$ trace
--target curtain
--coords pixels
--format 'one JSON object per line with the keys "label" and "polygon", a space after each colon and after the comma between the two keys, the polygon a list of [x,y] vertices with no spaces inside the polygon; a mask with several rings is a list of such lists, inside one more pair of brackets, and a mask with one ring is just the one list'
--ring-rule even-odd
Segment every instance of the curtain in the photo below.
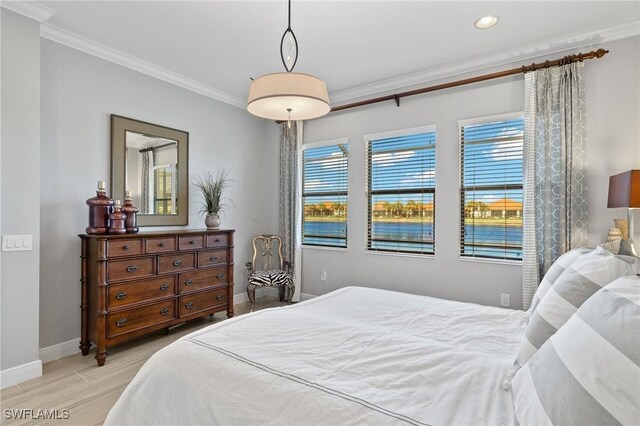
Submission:
{"label": "curtain", "polygon": [[302,217],[301,192],[302,172],[301,157],[302,153],[303,127],[303,121],[291,122],[290,129],[286,122],[282,123],[280,145],[280,191],[279,232],[284,241],[283,254],[292,264],[295,289],[293,301],[300,301],[301,291],[301,281],[302,243],[301,239]]}
{"label": "curtain", "polygon": [[524,201],[523,236],[523,308],[527,309],[538,285],[540,277],[544,275],[555,259],[567,251],[587,244],[586,116],[585,111],[585,92],[582,62],[527,73],[525,77],[525,118],[523,196]]}
{"label": "curtain", "polygon": [[153,213],[154,211],[153,204],[153,176],[152,176],[154,165],[153,151],[150,150],[142,152],[142,168],[141,172],[142,180],[141,200],[140,213],[144,214]]}

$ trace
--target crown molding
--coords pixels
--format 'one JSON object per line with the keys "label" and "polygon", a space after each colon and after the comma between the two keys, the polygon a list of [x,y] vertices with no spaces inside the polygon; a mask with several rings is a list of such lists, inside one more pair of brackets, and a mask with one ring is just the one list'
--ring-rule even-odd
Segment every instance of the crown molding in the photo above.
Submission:
{"label": "crown molding", "polygon": [[640,21],[635,21],[624,24],[567,38],[550,40],[540,43],[488,56],[483,56],[421,71],[354,87],[330,93],[332,106],[377,94],[388,92],[459,75],[482,70],[497,66],[501,66],[518,62],[522,62],[545,55],[551,55],[561,53],[576,49],[640,35]]}
{"label": "crown molding", "polygon": [[246,109],[246,101],[239,97],[214,88],[189,78],[165,69],[125,53],[50,24],[42,23],[40,31],[41,37],[119,65],[199,94],[242,109]]}
{"label": "crown molding", "polygon": [[55,12],[55,10],[37,2],[29,1],[0,1],[0,5],[1,7],[29,18],[41,23],[49,19]]}

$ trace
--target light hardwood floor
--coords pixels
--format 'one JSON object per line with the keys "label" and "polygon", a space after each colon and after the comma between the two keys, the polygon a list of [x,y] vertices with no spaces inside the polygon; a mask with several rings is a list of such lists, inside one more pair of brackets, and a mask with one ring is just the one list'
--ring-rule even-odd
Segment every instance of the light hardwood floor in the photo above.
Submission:
{"label": "light hardwood floor", "polygon": [[[166,336],[161,332],[110,349],[106,364],[98,369],[93,352],[83,357],[80,353],[44,364],[43,376],[0,390],[0,397],[2,412],[1,424],[23,425],[48,424],[81,425],[99,425],[103,423],[107,414],[144,362],[158,350],[187,334],[209,325],[226,319],[226,313],[218,313],[212,318],[203,318],[175,327]],[[68,419],[50,420],[9,419],[6,417],[18,409],[32,409],[35,416],[38,410],[68,410]],[[272,297],[264,297],[256,300],[256,310],[285,304]],[[249,312],[249,302],[234,306],[236,316]],[[57,412],[62,417],[63,411]]]}

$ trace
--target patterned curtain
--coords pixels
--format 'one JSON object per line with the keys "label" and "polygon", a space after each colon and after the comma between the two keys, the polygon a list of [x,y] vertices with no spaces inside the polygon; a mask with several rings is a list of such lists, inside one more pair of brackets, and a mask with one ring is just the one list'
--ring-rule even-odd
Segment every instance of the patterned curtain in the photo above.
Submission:
{"label": "patterned curtain", "polygon": [[523,308],[527,310],[541,278],[555,259],[567,251],[587,244],[586,118],[585,111],[585,92],[582,62],[530,72],[525,77],[524,197],[523,238]]}
{"label": "patterned curtain", "polygon": [[301,192],[302,172],[301,161],[303,133],[303,121],[291,122],[290,129],[286,122],[282,123],[280,145],[280,191],[279,232],[284,241],[283,254],[285,259],[290,261],[292,265],[295,290],[292,301],[300,301],[301,289],[301,264],[302,260],[301,239],[302,217]]}
{"label": "patterned curtain", "polygon": [[142,152],[142,162],[141,175],[142,179],[141,190],[141,200],[140,213],[153,213],[153,184],[152,186],[153,178],[152,174],[153,172],[154,163],[153,150]]}

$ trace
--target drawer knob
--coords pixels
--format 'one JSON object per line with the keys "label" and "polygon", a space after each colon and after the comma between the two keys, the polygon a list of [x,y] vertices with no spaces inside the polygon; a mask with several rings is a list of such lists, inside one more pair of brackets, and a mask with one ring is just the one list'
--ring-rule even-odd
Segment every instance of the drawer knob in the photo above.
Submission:
{"label": "drawer knob", "polygon": [[163,308],[160,312],[161,315],[164,316],[168,314],[169,313],[169,309],[167,308]]}
{"label": "drawer knob", "polygon": [[193,303],[191,302],[189,302],[185,304],[185,306],[187,309],[191,309],[193,307]]}
{"label": "drawer knob", "polygon": [[191,279],[189,279],[185,281],[185,283],[187,286],[191,286],[193,284],[193,280]]}
{"label": "drawer knob", "polygon": [[188,243],[192,245],[195,243],[194,240],[190,240]]}
{"label": "drawer knob", "polygon": [[160,290],[163,291],[163,292],[168,290],[170,286],[168,284],[164,284],[160,286]]}
{"label": "drawer knob", "polygon": [[218,259],[218,257],[216,256],[211,256],[210,259],[212,261],[214,261]]}
{"label": "drawer knob", "polygon": [[180,259],[176,259],[178,260],[174,260],[173,263],[174,266],[180,266],[182,264],[182,260]]}
{"label": "drawer knob", "polygon": [[124,318],[117,320],[115,324],[116,324],[117,327],[122,327],[129,321],[125,318]]}
{"label": "drawer knob", "polygon": [[116,299],[121,300],[127,297],[127,293],[123,291],[116,294]]}
{"label": "drawer knob", "polygon": [[128,245],[124,245],[123,248],[124,251],[129,250],[129,246]]}
{"label": "drawer knob", "polygon": [[165,247],[165,243],[163,242],[161,242],[157,245],[159,245],[159,247]]}
{"label": "drawer knob", "polygon": [[224,276],[224,274],[219,274],[216,276],[218,279],[222,279]]}
{"label": "drawer knob", "polygon": [[217,243],[221,241],[219,240],[221,239],[217,238],[213,241]]}
{"label": "drawer knob", "polygon": [[219,295],[217,296],[216,297],[217,300],[222,300],[224,297],[224,295]]}
{"label": "drawer knob", "polygon": [[133,265],[129,265],[131,266],[127,266],[126,270],[131,273],[135,272],[137,270],[137,266]]}

